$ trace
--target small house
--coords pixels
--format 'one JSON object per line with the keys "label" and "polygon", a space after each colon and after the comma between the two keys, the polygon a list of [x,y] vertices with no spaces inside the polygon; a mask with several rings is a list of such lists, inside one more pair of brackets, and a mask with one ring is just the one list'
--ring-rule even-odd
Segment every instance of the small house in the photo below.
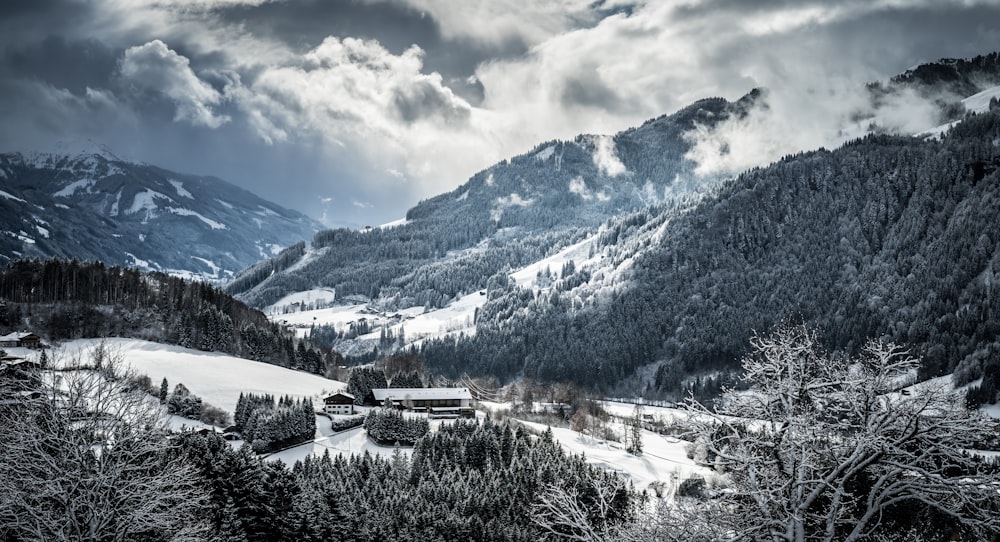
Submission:
{"label": "small house", "polygon": [[41,346],[41,338],[36,334],[28,332],[15,332],[0,337],[0,348],[18,347],[25,348],[36,349]]}
{"label": "small house", "polygon": [[324,398],[324,407],[323,411],[328,414],[337,415],[350,415],[354,414],[354,405],[355,397],[351,394],[339,392],[330,396]]}
{"label": "small house", "polygon": [[377,402],[384,404],[387,400],[394,408],[410,410],[417,412],[426,412],[431,415],[446,416],[460,416],[471,417],[475,415],[472,406],[472,395],[468,388],[385,388],[383,389],[371,389]]}

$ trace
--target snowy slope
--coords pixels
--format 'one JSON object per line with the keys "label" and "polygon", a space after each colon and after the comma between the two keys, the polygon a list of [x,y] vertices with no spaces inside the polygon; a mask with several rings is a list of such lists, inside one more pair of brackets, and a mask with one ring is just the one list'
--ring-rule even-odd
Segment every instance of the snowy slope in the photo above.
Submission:
{"label": "snowy slope", "polygon": [[[312,398],[314,403],[327,393],[345,389],[347,384],[311,374],[213,352],[207,352],[135,339],[106,338],[108,346],[114,351],[120,352],[126,362],[138,373],[148,375],[156,385],[165,377],[172,388],[178,383],[182,383],[206,402],[233,413],[240,393],[287,395]],[[85,353],[101,339],[81,339],[64,343],[53,355],[64,361]]]}

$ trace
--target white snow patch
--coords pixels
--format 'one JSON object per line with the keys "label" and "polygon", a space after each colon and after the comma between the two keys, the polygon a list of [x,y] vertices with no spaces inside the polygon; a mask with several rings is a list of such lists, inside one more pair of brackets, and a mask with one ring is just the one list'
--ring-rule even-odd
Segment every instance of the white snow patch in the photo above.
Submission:
{"label": "white snow patch", "polygon": [[217,202],[227,208],[231,210],[234,209],[233,205],[225,201],[220,199],[216,199]]}
{"label": "white snow patch", "polygon": [[[221,353],[206,352],[135,339],[110,338],[106,340],[109,347],[121,353],[125,361],[139,373],[148,375],[156,385],[166,376],[171,389],[178,383],[182,383],[206,402],[233,413],[240,393],[283,395],[313,398],[314,404],[326,393],[346,388],[344,383],[304,372],[287,369],[274,365],[244,359]],[[100,339],[80,339],[62,344],[66,357],[93,347]]]}
{"label": "white snow patch", "polygon": [[610,136],[604,135],[602,136],[595,136],[595,141],[596,147],[592,157],[594,163],[600,171],[611,177],[619,176],[626,173],[627,169],[618,157],[616,153],[614,139]]}
{"label": "white snow patch", "polygon": [[550,145],[535,154],[535,158],[540,161],[544,161],[550,158],[554,154],[555,150],[555,145]]}
{"label": "white snow patch", "polygon": [[40,235],[45,238],[48,239],[50,234],[49,230],[41,226],[36,224],[36,228]]}
{"label": "white snow patch", "polygon": [[256,213],[261,215],[264,216],[279,216],[277,213],[270,209],[263,206],[258,205],[259,210],[261,211],[255,211]]}
{"label": "white snow patch", "polygon": [[462,194],[457,197],[456,196],[456,201],[464,201],[468,199],[469,194],[470,190],[465,190]]}
{"label": "white snow patch", "polygon": [[288,294],[263,310],[267,314],[281,314],[285,308],[294,305],[300,306],[318,303],[333,303],[336,299],[336,290],[331,288],[318,288],[314,289]]}
{"label": "white snow patch", "polygon": [[140,242],[144,242],[146,238],[146,235],[142,233],[138,233],[138,238]]}
{"label": "white snow patch", "polygon": [[982,91],[972,96],[966,98],[962,100],[963,105],[965,106],[966,110],[977,113],[983,113],[989,110],[990,99],[995,98],[1000,99],[1000,86],[995,86]]}
{"label": "white snow patch", "polygon": [[229,229],[226,225],[208,218],[194,211],[188,209],[171,207],[167,210],[174,214],[182,216],[193,216],[197,218],[214,230],[217,229]]}
{"label": "white snow patch", "polygon": [[79,190],[84,190],[89,193],[92,192],[91,188],[96,184],[96,180],[92,179],[82,179],[73,182],[53,194],[54,197],[71,197]]}
{"label": "white snow patch", "polygon": [[28,234],[22,230],[17,234],[12,234],[16,237],[21,241],[27,244],[35,244],[36,241],[32,238],[28,236]]}
{"label": "white snow patch", "polygon": [[491,172],[485,180],[486,187],[487,186],[494,186],[495,184],[495,179],[493,173]]}
{"label": "white snow patch", "polygon": [[120,202],[122,195],[122,191],[120,188],[108,214],[112,217],[117,217],[119,213]]}
{"label": "white snow patch", "polygon": [[125,212],[125,214],[134,214],[142,210],[147,210],[147,218],[154,217],[157,209],[156,199],[163,199],[172,202],[172,199],[165,195],[147,188],[145,191],[137,193],[134,197],[132,204]]}
{"label": "white snow patch", "polygon": [[410,222],[407,218],[403,218],[380,225],[379,224],[378,228],[384,230],[408,224]]}
{"label": "white snow patch", "polygon": [[133,254],[129,252],[125,252],[125,255],[132,258],[134,266],[139,268],[146,269],[151,269],[149,262],[143,259],[139,258]]}
{"label": "white snow patch", "polygon": [[212,270],[212,276],[218,279],[219,273],[222,269],[212,261],[196,256],[192,256],[192,258],[201,262]]}
{"label": "white snow patch", "polygon": [[0,190],[0,197],[16,201],[23,203],[26,203],[26,201],[7,192],[2,190]]}
{"label": "white snow patch", "polygon": [[183,187],[183,182],[176,180],[169,180],[168,182],[174,187],[179,197],[185,197],[190,199],[194,199],[192,194]]}
{"label": "white snow patch", "polygon": [[55,205],[58,209],[59,208],[66,210],[68,210],[71,208],[68,206],[60,203],[56,203]]}
{"label": "white snow patch", "polygon": [[554,278],[561,278],[562,267],[572,259],[579,269],[582,263],[588,259],[589,251],[597,236],[595,235],[567,247],[552,255],[524,267],[510,274],[510,276],[519,287],[537,287],[537,275],[547,267]]}

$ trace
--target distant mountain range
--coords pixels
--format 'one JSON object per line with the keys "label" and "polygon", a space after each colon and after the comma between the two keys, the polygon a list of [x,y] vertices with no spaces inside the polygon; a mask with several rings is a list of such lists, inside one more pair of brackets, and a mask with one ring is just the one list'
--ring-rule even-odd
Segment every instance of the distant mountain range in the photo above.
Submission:
{"label": "distant mountain range", "polygon": [[277,253],[283,247],[311,237],[322,225],[302,214],[275,205],[221,179],[176,173],[151,165],[124,161],[105,149],[89,146],[85,152],[69,154],[39,153],[0,154],[0,260],[39,257],[56,257],[92,260],[220,282],[228,280],[237,271]]}
{"label": "distant mountain range", "polygon": [[[807,152],[732,179],[694,175],[691,132],[768,108],[766,91],[755,91],[735,102],[710,98],[613,136],[580,136],[571,141],[553,141],[476,174],[460,188],[417,204],[400,223],[363,231],[328,230],[240,273],[226,288],[238,297],[312,329],[313,335],[359,359],[406,347],[421,352],[429,368],[449,375],[476,374],[572,381],[609,390],[675,397],[695,388],[708,393],[730,378],[754,331],[765,332],[784,320],[818,326],[831,349],[855,352],[868,337],[884,337],[900,342],[925,358],[924,377],[954,370],[975,376],[995,348],[990,332],[998,318],[988,307],[997,257],[997,164],[997,113],[989,111],[990,97],[1000,94],[997,54],[965,61],[943,60],[869,87],[874,105],[910,88],[938,104],[941,125],[922,136],[867,136],[834,151]],[[361,304],[349,318],[345,308],[294,313],[331,304]]]}

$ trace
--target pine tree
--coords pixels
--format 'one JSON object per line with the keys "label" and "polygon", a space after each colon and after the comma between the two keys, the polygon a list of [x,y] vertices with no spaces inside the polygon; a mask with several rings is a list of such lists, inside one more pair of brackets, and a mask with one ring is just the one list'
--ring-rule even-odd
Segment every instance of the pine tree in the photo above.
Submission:
{"label": "pine tree", "polygon": [[158,398],[161,404],[166,403],[167,398],[169,394],[169,385],[165,376],[161,381]]}

